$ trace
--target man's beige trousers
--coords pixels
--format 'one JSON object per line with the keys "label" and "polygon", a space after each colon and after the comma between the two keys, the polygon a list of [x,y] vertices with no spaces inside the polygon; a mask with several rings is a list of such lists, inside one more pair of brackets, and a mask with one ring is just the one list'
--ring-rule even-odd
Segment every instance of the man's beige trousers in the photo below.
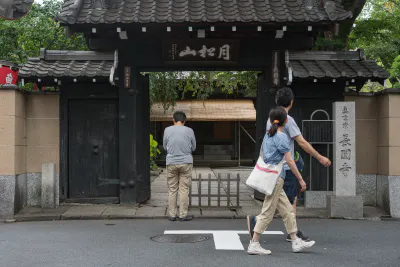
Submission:
{"label": "man's beige trousers", "polygon": [[169,217],[177,217],[177,199],[178,191],[179,189],[180,201],[180,206],[179,217],[183,218],[187,216],[189,200],[189,187],[191,183],[192,174],[192,170],[193,164],[183,164],[179,165],[167,165],[167,180],[169,192]]}

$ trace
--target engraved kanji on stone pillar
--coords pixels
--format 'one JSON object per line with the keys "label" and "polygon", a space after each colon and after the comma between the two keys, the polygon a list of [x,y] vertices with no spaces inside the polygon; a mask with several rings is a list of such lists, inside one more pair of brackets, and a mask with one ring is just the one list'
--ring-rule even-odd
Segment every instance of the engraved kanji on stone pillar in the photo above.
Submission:
{"label": "engraved kanji on stone pillar", "polygon": [[337,102],[333,104],[334,126],[334,191],[336,192],[336,196],[356,196],[356,155],[355,151],[356,147],[355,122],[355,102]]}

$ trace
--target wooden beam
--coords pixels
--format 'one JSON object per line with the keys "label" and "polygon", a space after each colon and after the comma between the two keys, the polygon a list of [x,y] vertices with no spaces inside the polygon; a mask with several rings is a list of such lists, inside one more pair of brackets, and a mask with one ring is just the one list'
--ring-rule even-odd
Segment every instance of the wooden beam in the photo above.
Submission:
{"label": "wooden beam", "polygon": [[360,59],[360,52],[358,51],[336,51],[338,52],[332,51],[302,51],[300,52],[289,52],[289,60],[348,60],[359,61]]}
{"label": "wooden beam", "polygon": [[55,50],[45,50],[41,51],[41,59],[52,61],[61,60],[108,60],[113,61],[114,59],[114,54],[112,53],[106,52],[84,51],[75,51]]}

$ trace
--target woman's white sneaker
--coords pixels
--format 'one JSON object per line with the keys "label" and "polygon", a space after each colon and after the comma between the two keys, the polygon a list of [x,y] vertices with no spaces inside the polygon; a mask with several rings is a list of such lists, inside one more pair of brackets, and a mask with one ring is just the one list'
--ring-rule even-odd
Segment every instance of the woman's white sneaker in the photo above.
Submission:
{"label": "woman's white sneaker", "polygon": [[251,240],[248,248],[247,253],[251,255],[267,255],[271,254],[271,251],[269,250],[264,249],[261,247],[259,242],[252,241]]}
{"label": "woman's white sneaker", "polygon": [[300,252],[304,250],[312,247],[315,243],[315,241],[304,241],[300,238],[298,238],[292,242],[292,249],[294,253]]}

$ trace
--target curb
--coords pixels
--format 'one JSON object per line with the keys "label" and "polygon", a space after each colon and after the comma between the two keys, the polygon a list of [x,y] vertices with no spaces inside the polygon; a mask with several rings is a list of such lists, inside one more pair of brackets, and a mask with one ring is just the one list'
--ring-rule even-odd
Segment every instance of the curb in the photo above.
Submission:
{"label": "curb", "polygon": [[380,216],[380,220],[383,221],[400,221],[400,218],[393,218],[390,216]]}
{"label": "curb", "polygon": [[[86,220],[134,220],[157,219],[168,219],[168,216],[163,215],[157,216],[159,215],[147,216],[123,216],[115,215],[103,216],[99,215],[93,216],[65,216],[59,215],[55,216],[53,215],[51,216],[42,216],[20,217],[15,217],[15,222],[29,222],[52,221],[70,221],[75,220],[73,221]],[[194,219],[212,219],[235,220],[239,220],[246,219],[248,215],[228,216],[216,216],[208,215],[210,216],[204,215],[205,216],[199,215],[201,216],[194,216]],[[321,216],[298,216],[297,219],[332,219],[327,217]],[[385,219],[385,221],[400,221],[395,219]],[[363,220],[367,220],[370,218],[364,218]],[[280,217],[274,216],[275,219]],[[342,220],[347,220],[346,218]]]}
{"label": "curb", "polygon": [[15,218],[16,222],[31,222],[48,221],[56,221],[61,220],[61,215],[57,215],[59,216],[41,216],[23,217],[17,217]]}

